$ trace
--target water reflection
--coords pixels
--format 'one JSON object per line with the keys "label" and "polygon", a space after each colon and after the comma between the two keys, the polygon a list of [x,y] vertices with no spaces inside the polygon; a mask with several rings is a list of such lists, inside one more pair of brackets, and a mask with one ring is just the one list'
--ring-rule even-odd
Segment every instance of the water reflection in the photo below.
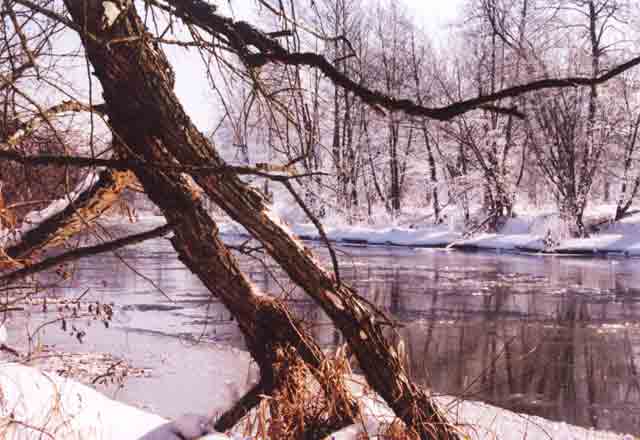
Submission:
{"label": "water reflection", "polygon": [[[382,248],[342,248],[342,276],[368,298],[404,325],[398,331],[406,349],[410,372],[415,379],[438,392],[486,401],[508,408],[586,426],[639,433],[640,419],[640,289],[640,271],[636,270],[637,260],[576,259],[490,254]],[[137,275],[117,257],[102,256],[80,262],[72,285],[59,290],[60,295],[74,295],[90,286],[92,300],[118,303],[112,332],[215,342],[242,348],[242,336],[221,305],[211,300],[197,279],[176,260],[166,240],[156,240],[120,253],[123,260],[136,268]],[[321,344],[328,346],[344,343],[321,310],[286,280],[273,264],[264,265],[248,260],[242,262],[253,281],[263,289],[285,298],[296,313],[304,318]],[[172,374],[177,384],[191,369],[179,366],[181,353],[173,353],[177,363]],[[110,347],[103,330],[98,336],[102,350]],[[174,414],[173,408],[165,409],[157,402],[161,413]],[[174,398],[169,404],[178,407],[183,404]],[[193,348],[192,344],[181,344],[185,351]],[[158,286],[170,299],[157,292]],[[143,277],[154,280],[156,287]]]}
{"label": "water reflection", "polygon": [[[511,255],[449,253],[440,251],[420,252],[378,249],[353,251],[351,262],[342,275],[358,286],[360,292],[405,324],[398,332],[405,343],[410,371],[414,378],[436,391],[486,401],[515,410],[602,429],[637,432],[640,425],[640,379],[637,368],[640,360],[640,290],[636,289],[640,276],[632,260],[587,260],[563,258],[540,258]],[[315,335],[327,345],[343,342],[315,305],[308,303],[304,316],[315,319]]]}

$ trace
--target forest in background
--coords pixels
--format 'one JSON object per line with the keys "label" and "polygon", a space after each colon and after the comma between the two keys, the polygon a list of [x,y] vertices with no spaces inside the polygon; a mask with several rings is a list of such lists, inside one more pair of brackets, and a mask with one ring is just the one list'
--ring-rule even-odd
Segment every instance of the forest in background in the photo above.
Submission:
{"label": "forest in background", "polygon": [[[324,311],[340,333],[370,386],[397,416],[406,438],[462,438],[460,431],[425,390],[408,378],[395,322],[341,279],[337,254],[328,246],[332,266],[327,269],[274,212],[272,202],[284,191],[325,238],[322,220],[337,215],[349,222],[392,222],[420,209],[434,225],[456,215],[470,227],[477,223],[496,230],[521,207],[555,204],[572,236],[586,235],[583,213],[588,204],[614,202],[613,219],[628,214],[640,185],[635,147],[640,118],[636,106],[635,86],[634,1],[470,1],[447,46],[435,48],[399,5],[335,1],[283,2],[255,1],[261,13],[255,24],[232,19],[204,0],[111,0],[4,0],[0,44],[1,163],[3,247],[0,313],[19,312],[28,299],[45,294],[54,283],[43,284],[37,274],[49,272],[63,284],[73,273],[65,269],[75,260],[169,234],[177,257],[228,310],[242,332],[246,346],[261,371],[259,381],[215,422],[217,429],[226,430],[258,405],[269,405],[272,417],[269,427],[272,438],[318,438],[358,421],[359,407],[342,380],[345,360],[322,351],[306,328],[279,299],[260,291],[238,263],[238,254],[269,258]],[[226,116],[212,133],[203,133],[194,125],[175,92],[175,74],[165,52],[171,46],[200,58]],[[90,246],[75,238],[121,201],[125,188],[145,193],[166,220],[165,226],[114,240],[98,226],[91,230],[99,244]],[[208,202],[241,225],[256,242],[229,247],[222,239]],[[287,392],[304,386],[312,375],[324,395]],[[82,80],[70,74],[72,66],[85,68]],[[51,256],[47,251],[62,246],[66,252]]]}
{"label": "forest in background", "polygon": [[[544,90],[497,101],[503,109],[487,108],[445,121],[431,120],[401,112],[379,111],[314,68],[274,64],[252,70],[252,82],[225,95],[225,118],[213,134],[226,158],[240,164],[275,163],[322,175],[297,181],[311,210],[320,217],[336,216],[349,223],[391,224],[421,212],[423,223],[453,221],[471,229],[481,222],[494,231],[518,212],[555,207],[566,224],[567,235],[578,237],[588,235],[582,218],[587,205],[611,204],[610,219],[619,220],[630,210],[640,185],[637,148],[640,119],[638,95],[638,70],[631,69],[613,79],[589,86]],[[466,2],[457,25],[452,25],[442,44],[436,47],[405,6],[396,2],[366,2],[359,0],[312,1],[312,7],[291,6],[290,14],[300,21],[289,26],[308,26],[314,33],[282,40],[288,50],[319,52],[358,85],[396,97],[412,97],[417,104],[434,107],[548,78],[581,77],[598,78],[626,60],[637,50],[638,22],[632,11],[639,5],[632,1],[607,1],[474,0]],[[273,16],[263,7],[264,25],[273,27]],[[265,182],[264,193],[273,191]]]}

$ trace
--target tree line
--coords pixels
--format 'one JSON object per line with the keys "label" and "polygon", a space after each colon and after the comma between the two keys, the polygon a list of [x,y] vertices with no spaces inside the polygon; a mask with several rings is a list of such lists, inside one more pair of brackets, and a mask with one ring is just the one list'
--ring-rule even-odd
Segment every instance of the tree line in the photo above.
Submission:
{"label": "tree line", "polygon": [[555,206],[572,236],[588,235],[582,216],[588,204],[612,204],[610,218],[617,221],[629,212],[640,185],[637,161],[638,101],[636,97],[637,73],[632,69],[607,82],[609,72],[629,59],[636,49],[636,23],[631,9],[638,4],[629,1],[539,0],[469,0],[464,5],[459,24],[447,31],[445,43],[433,43],[405,6],[397,2],[365,2],[361,0],[330,0],[313,2],[313,7],[284,10],[275,21],[270,11],[264,23],[287,25],[282,18],[287,13],[300,19],[301,24],[291,23],[292,32],[307,23],[316,31],[310,36],[282,40],[290,51],[317,51],[333,62],[336,70],[360,85],[399,99],[409,97],[419,106],[439,107],[474,96],[489,96],[518,85],[566,77],[564,87],[539,89],[529,94],[508,95],[484,104],[483,109],[448,120],[405,111],[400,104],[392,111],[382,111],[323,72],[300,65],[266,65],[252,71],[252,82],[229,93],[225,122],[213,136],[225,141],[227,156],[253,163],[263,160],[294,161],[307,173],[326,172],[331,175],[301,180],[315,213],[322,216],[330,210],[350,222],[391,222],[418,208],[429,211],[428,220],[437,224],[453,214],[467,227],[483,221],[491,231],[499,228],[507,218],[518,214],[517,207]]}

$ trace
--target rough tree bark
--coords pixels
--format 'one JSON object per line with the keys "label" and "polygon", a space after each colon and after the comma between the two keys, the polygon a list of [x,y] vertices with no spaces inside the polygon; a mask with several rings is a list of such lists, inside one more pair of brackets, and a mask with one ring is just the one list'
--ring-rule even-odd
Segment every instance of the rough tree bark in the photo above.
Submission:
{"label": "rough tree bark", "polygon": [[[174,236],[171,241],[181,261],[195,273],[212,294],[219,298],[235,318],[243,334],[249,351],[260,367],[261,376],[259,385],[247,395],[252,397],[231,414],[226,414],[217,424],[217,429],[224,430],[232,426],[243,413],[258,403],[261,394],[271,394],[279,381],[274,366],[279,349],[293,348],[310,367],[312,372],[319,371],[325,358],[322,352],[308,333],[294,321],[283,304],[275,299],[260,293],[240,269],[235,258],[219,237],[217,225],[203,206],[198,193],[190,182],[179,174],[163,172],[144,166],[136,169],[136,173],[148,196],[162,211],[168,223],[174,224]],[[357,409],[356,403],[348,399],[342,400],[343,394],[336,400],[338,418],[328,422],[334,430],[353,422]],[[154,151],[147,151],[146,158],[164,151],[157,145]],[[333,398],[335,390],[324,388],[328,398]],[[162,162],[163,157],[155,156]]]}
{"label": "rough tree bark", "polygon": [[[64,0],[78,29],[87,29],[83,41],[88,56],[103,87],[110,123],[133,156],[147,160],[154,157],[153,152],[166,149],[170,154],[155,157],[169,164],[175,159],[183,165],[225,165],[213,147],[192,123],[174,94],[172,70],[163,54],[152,43],[132,3],[127,3],[116,20],[105,20],[101,3],[96,0]],[[210,198],[250,232],[298,285],[302,287],[324,310],[342,332],[356,356],[370,385],[381,395],[400,418],[423,438],[448,438],[457,436],[425,391],[414,385],[409,379],[400,359],[382,331],[385,322],[349,286],[339,283],[325,271],[310,251],[294,238],[270,212],[259,193],[241,181],[236,175],[206,176],[194,172],[192,176]],[[172,181],[179,178],[141,168],[136,173],[152,199],[161,206],[168,220],[173,216],[182,226],[176,233],[176,247],[185,261],[191,258],[199,276],[221,295],[228,295],[228,307],[242,316],[255,316],[257,298],[245,295],[252,290],[247,286],[242,297],[238,291],[246,280],[234,265],[232,270],[224,247],[213,233],[201,223],[186,219],[185,211],[203,220],[205,213],[193,212],[189,204],[171,206],[170,197],[180,198],[185,188],[163,195],[172,188]],[[219,292],[217,277],[203,266],[198,258],[204,251],[209,260],[218,261],[218,269],[225,271],[231,292]],[[255,333],[250,323],[255,320],[247,320],[246,331],[250,339]],[[184,2],[180,7],[187,7],[194,2]]]}
{"label": "rough tree bark", "polygon": [[[261,367],[262,379],[245,397],[218,420],[216,428],[223,431],[234,425],[248,410],[256,405],[263,394],[270,394],[275,384],[284,380],[275,376],[272,366],[274,353],[279,346],[291,347],[297,350],[305,362],[316,372],[320,370],[325,359],[321,351],[307,333],[296,326],[293,319],[281,304],[267,297],[263,297],[249,286],[247,280],[243,279],[236,298],[232,299],[233,291],[230,296],[226,290],[237,277],[238,270],[233,258],[216,238],[214,242],[215,255],[226,257],[231,267],[218,271],[220,258],[213,262],[204,257],[206,250],[200,252],[197,263],[190,255],[194,250],[183,245],[183,241],[175,237],[172,241],[180,253],[181,260],[189,267],[209,267],[210,271],[218,274],[217,287],[213,294],[222,298],[225,304],[239,302],[249,306],[240,311],[236,308],[230,308],[246,335],[248,329],[252,329],[246,340],[252,353]],[[30,257],[39,251],[60,244],[92,224],[94,220],[116,203],[122,190],[136,179],[133,172],[115,171],[103,171],[99,181],[83,193],[63,211],[47,219],[35,228],[24,235],[23,240],[6,250],[11,257],[23,259]],[[181,218],[186,215],[190,225],[182,225],[175,229],[180,231],[187,227],[190,232],[208,230],[215,236],[217,230],[210,217],[202,208],[196,194],[189,188],[188,182],[176,175],[175,182],[169,180],[170,188],[152,183],[146,182],[164,195],[175,193],[180,196],[187,191],[197,199],[171,197],[169,202],[163,202],[164,209],[173,209],[177,203],[180,208],[167,218]],[[329,428],[338,428],[353,421],[353,417],[358,413],[355,401],[338,399],[338,413],[345,416],[326,421]],[[33,273],[48,267],[47,260],[32,266],[27,266],[25,273]],[[3,284],[13,280],[12,276],[20,277],[22,270],[2,277]],[[214,276],[199,275],[208,286],[214,285]],[[255,344],[257,333],[267,344]],[[228,276],[228,284],[220,280],[220,274]],[[208,246],[208,237],[205,233],[202,238]],[[190,237],[194,244],[198,241]],[[252,314],[246,312],[253,308]],[[336,390],[326,389],[332,393]]]}

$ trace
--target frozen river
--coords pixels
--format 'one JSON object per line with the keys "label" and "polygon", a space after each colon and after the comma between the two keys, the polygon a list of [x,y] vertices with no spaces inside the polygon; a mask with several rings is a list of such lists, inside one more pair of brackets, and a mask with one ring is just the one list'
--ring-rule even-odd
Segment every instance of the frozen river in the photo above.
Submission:
{"label": "frozen river", "polygon": [[[359,292],[404,324],[400,330],[413,378],[439,392],[485,401],[511,409],[580,425],[640,434],[640,261],[635,259],[595,259],[523,256],[491,253],[467,253],[387,247],[340,247],[342,278],[356,286]],[[115,303],[115,312],[109,329],[96,322],[76,321],[87,333],[82,344],[55,324],[44,328],[41,341],[65,350],[110,352],[128,359],[134,366],[151,368],[151,377],[128,379],[123,389],[108,389],[112,396],[171,417],[187,411],[206,413],[234,395],[240,385],[252,379],[240,332],[220,303],[211,300],[197,279],[177,260],[167,239],[158,239],[120,252],[86,259],[77,264],[71,283],[54,289],[53,294],[73,298],[90,288],[83,300]],[[305,318],[319,342],[327,348],[343,342],[319,308],[291,285],[273,265],[247,260],[242,262],[254,282],[275,295],[284,296],[296,313]],[[37,311],[30,318],[32,327],[53,318],[54,312]],[[22,323],[10,323],[17,333]]]}

